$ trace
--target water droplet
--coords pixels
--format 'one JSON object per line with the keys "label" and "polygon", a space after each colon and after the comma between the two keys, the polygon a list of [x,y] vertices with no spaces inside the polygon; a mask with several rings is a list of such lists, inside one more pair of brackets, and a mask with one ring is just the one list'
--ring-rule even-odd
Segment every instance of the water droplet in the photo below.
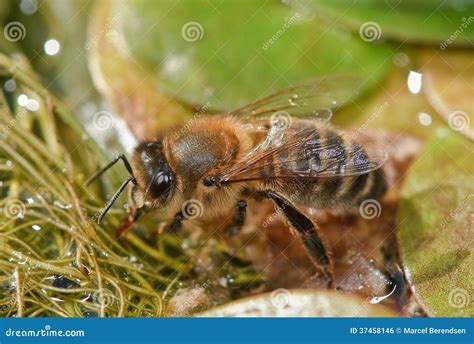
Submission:
{"label": "water droplet", "polygon": [[47,55],[53,56],[57,54],[60,50],[60,43],[55,39],[50,39],[44,43],[44,51],[45,51]]}
{"label": "water droplet", "polygon": [[27,109],[31,111],[37,111],[39,108],[39,102],[37,100],[29,98],[26,104]]}
{"label": "water droplet", "polygon": [[17,99],[17,101],[18,105],[22,106],[26,106],[28,102],[28,97],[24,94],[20,94]]}
{"label": "water droplet", "polygon": [[218,279],[218,281],[219,285],[225,288],[227,287],[228,281],[226,277],[222,277]]}
{"label": "water droplet", "polygon": [[382,296],[378,297],[380,296],[373,297],[369,302],[372,304],[376,304],[379,303],[392,295],[395,291],[397,286],[395,284],[394,286],[390,293],[386,295]]}
{"label": "water droplet", "polygon": [[432,121],[432,120],[431,116],[427,113],[423,112],[420,112],[418,115],[418,119],[420,123],[424,126],[428,126],[431,125]]}
{"label": "water droplet", "polygon": [[80,300],[80,302],[84,302],[90,299],[91,298],[91,294],[90,293],[86,293],[88,294],[85,294],[84,298]]}
{"label": "water droplet", "polygon": [[11,92],[15,91],[16,87],[16,83],[14,79],[8,79],[4,84],[4,88],[7,92]]}
{"label": "water droplet", "polygon": [[407,54],[403,53],[398,53],[394,55],[393,60],[395,65],[399,67],[407,67],[410,62],[410,60]]}
{"label": "water droplet", "polygon": [[62,209],[68,209],[72,208],[72,204],[70,204],[64,205],[59,202],[59,201],[56,200],[52,203],[56,206]]}
{"label": "water droplet", "polygon": [[414,71],[410,71],[408,77],[407,83],[409,91],[414,94],[418,94],[420,92],[422,85],[422,74]]}
{"label": "water droplet", "polygon": [[28,16],[30,16],[34,14],[38,9],[38,7],[37,0],[21,0],[20,5],[20,9],[22,13]]}

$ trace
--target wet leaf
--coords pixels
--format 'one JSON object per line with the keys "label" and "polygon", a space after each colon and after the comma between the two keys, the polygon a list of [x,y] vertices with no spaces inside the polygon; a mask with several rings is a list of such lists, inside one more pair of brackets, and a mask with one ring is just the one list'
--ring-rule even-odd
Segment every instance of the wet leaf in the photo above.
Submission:
{"label": "wet leaf", "polygon": [[310,289],[285,289],[281,288],[269,293],[262,294],[241,299],[219,306],[199,314],[198,317],[385,317],[396,316],[393,312],[383,306],[370,304],[370,302],[354,295],[343,294],[330,291]]}
{"label": "wet leaf", "polygon": [[[392,131],[427,139],[432,133],[434,129],[440,126],[444,126],[442,119],[438,117],[425,97],[421,92],[417,94],[412,94],[407,87],[407,80],[410,72],[408,68],[404,67],[397,67],[392,70],[381,87],[375,92],[362,99],[358,102],[358,106],[347,107],[336,113],[333,118],[333,122],[338,125],[352,128],[354,137],[358,137],[362,136],[370,129],[384,128]],[[416,64],[415,60],[409,63],[415,68]]]}
{"label": "wet leaf", "polygon": [[427,1],[391,0],[374,2],[369,0],[358,1],[354,4],[349,4],[345,1],[337,0],[318,0],[315,8],[322,20],[328,21],[337,18],[341,23],[367,39],[369,41],[394,39],[403,42],[436,44],[440,46],[443,50],[450,46],[469,46],[474,36],[473,16],[474,6],[471,1],[445,1],[441,2],[426,0]]}
{"label": "wet leaf", "polygon": [[126,122],[137,139],[142,140],[154,138],[158,130],[176,125],[192,115],[189,108],[182,105],[176,100],[160,91],[153,82],[153,75],[142,66],[138,64],[136,59],[129,53],[118,30],[117,25],[121,25],[122,20],[128,18],[128,14],[119,10],[113,11],[110,7],[117,2],[102,1],[96,4],[89,27],[89,37],[86,43],[86,48],[88,55],[90,70],[95,86],[113,108]]}
{"label": "wet leaf", "polygon": [[[145,87],[145,91],[140,92],[141,96],[149,89],[164,90],[169,94],[190,104],[207,104],[214,109],[231,109],[255,99],[270,91],[323,74],[348,73],[363,74],[365,87],[369,87],[385,74],[390,51],[387,45],[370,46],[358,38],[334,30],[321,27],[306,7],[285,5],[277,2],[232,2],[202,1],[186,2],[163,1],[158,4],[153,1],[113,1],[106,15],[115,38],[115,45],[120,45],[123,53],[132,65],[137,65],[145,79],[133,77],[128,71],[114,77],[132,87]],[[100,50],[92,61],[95,69],[100,62],[98,58],[114,64]],[[110,83],[111,76],[102,73],[104,83]]]}
{"label": "wet leaf", "polygon": [[410,171],[402,197],[399,213],[399,227],[398,238],[406,275],[412,285],[412,289],[419,302],[428,314],[434,316],[472,316],[474,312],[473,302],[474,258],[473,252],[474,232],[474,190],[473,183],[474,167],[473,160],[474,144],[445,127],[437,131],[437,135],[429,141]]}
{"label": "wet leaf", "polygon": [[445,121],[451,129],[459,132],[474,141],[474,105],[472,101],[472,93],[473,91],[472,80],[474,80],[474,65],[472,62],[472,53],[461,50],[452,52],[447,52],[442,55],[438,52],[425,52],[422,56],[422,65],[424,92],[431,105],[436,111]]}

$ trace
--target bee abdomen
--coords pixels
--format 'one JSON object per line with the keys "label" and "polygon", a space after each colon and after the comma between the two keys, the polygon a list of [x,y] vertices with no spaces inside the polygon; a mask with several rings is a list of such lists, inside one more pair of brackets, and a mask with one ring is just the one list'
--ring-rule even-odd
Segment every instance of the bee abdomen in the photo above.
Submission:
{"label": "bee abdomen", "polygon": [[362,194],[358,196],[357,201],[358,204],[367,199],[381,199],[386,192],[388,188],[386,179],[382,169],[377,169],[377,170],[370,172],[369,176],[371,180],[370,187],[366,188]]}
{"label": "bee abdomen", "polygon": [[[345,178],[345,180],[341,190],[337,198],[339,203],[358,206],[363,200],[371,198],[372,199],[379,199],[383,196],[387,189],[387,185],[384,174],[381,169],[378,169],[370,172]],[[350,167],[352,159],[356,159],[360,162],[370,162],[370,157],[363,148],[356,144],[352,144],[351,150],[358,153],[351,155],[351,158],[346,162]]]}
{"label": "bee abdomen", "polygon": [[325,155],[324,160],[327,166],[322,166],[322,169],[326,169],[334,172],[335,176],[331,178],[324,179],[322,185],[322,193],[328,197],[337,198],[337,195],[341,193],[343,187],[344,181],[340,175],[347,167],[347,152],[343,137],[337,133],[330,131],[326,137],[328,147],[323,154]]}

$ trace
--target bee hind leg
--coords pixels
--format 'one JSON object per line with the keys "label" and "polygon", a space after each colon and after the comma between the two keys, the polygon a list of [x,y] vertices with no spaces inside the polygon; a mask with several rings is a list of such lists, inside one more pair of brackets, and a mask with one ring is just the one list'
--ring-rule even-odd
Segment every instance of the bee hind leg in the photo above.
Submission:
{"label": "bee hind leg", "polygon": [[316,266],[323,271],[328,280],[328,287],[333,289],[334,276],[333,267],[333,263],[326,239],[317,231],[317,225],[299,210],[289,201],[282,196],[272,190],[266,192],[266,196],[272,200],[283,213],[301,240],[311,258]]}
{"label": "bee hind leg", "polygon": [[244,200],[239,200],[236,205],[234,215],[232,221],[232,223],[226,228],[225,232],[228,237],[232,237],[239,234],[243,225],[244,225],[246,217],[247,202]]}

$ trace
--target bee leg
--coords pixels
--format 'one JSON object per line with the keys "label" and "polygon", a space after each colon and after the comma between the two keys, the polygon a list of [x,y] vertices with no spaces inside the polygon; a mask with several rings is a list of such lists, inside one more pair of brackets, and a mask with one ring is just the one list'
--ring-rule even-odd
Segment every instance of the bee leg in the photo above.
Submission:
{"label": "bee leg", "polygon": [[165,227],[164,232],[167,233],[175,233],[180,230],[182,226],[182,222],[185,218],[181,211],[177,213],[176,213],[172,221]]}
{"label": "bee leg", "polygon": [[283,213],[302,241],[309,255],[317,267],[322,269],[328,280],[328,287],[333,288],[334,275],[333,270],[333,264],[328,245],[325,238],[318,233],[316,224],[299,210],[289,201],[282,196],[272,190],[266,192],[266,196],[272,200]]}
{"label": "bee leg", "polygon": [[233,218],[232,223],[227,227],[225,231],[228,237],[232,237],[239,234],[244,223],[245,223],[246,215],[247,202],[244,200],[239,200],[236,205],[236,207]]}

